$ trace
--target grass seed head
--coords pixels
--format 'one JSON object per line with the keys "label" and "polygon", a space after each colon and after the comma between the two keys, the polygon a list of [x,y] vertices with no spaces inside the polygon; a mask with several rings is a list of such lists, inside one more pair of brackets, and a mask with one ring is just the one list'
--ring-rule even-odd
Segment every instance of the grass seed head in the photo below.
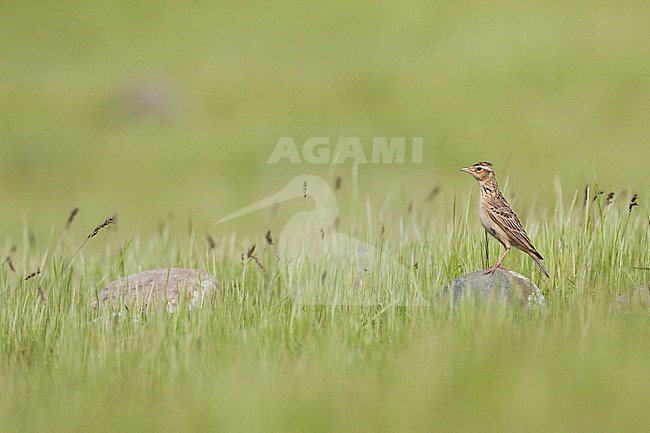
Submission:
{"label": "grass seed head", "polygon": [[24,278],[24,281],[27,281],[35,277],[40,274],[41,274],[41,270],[39,267],[37,270],[31,273]]}
{"label": "grass seed head", "polygon": [[604,194],[604,191],[600,190],[602,191],[598,191],[594,196],[592,201],[596,201],[598,198],[599,197],[603,194]]}
{"label": "grass seed head", "polygon": [[88,239],[95,237],[100,231],[108,226],[116,223],[118,218],[114,215],[107,217],[100,225],[99,225],[88,235]]}
{"label": "grass seed head", "polygon": [[427,196],[427,201],[432,201],[438,194],[440,190],[440,189],[439,185],[435,185],[437,186],[434,186]]}
{"label": "grass seed head", "polygon": [[272,235],[270,228],[265,235],[265,238],[268,244],[272,246],[274,245],[274,243]]}
{"label": "grass seed head", "polygon": [[[252,247],[248,249],[246,256],[248,259],[254,261],[255,263],[260,269],[263,273],[265,271],[265,267],[262,264],[259,259],[254,253],[256,246],[257,245],[253,245]],[[242,257],[243,259],[243,254]]]}
{"label": "grass seed head", "polygon": [[16,272],[11,256],[7,256],[5,260],[5,263],[10,270],[10,271],[15,272]]}
{"label": "grass seed head", "polygon": [[638,205],[637,201],[638,195],[637,193],[634,193],[632,197],[628,208],[630,213],[631,213],[633,208]]}
{"label": "grass seed head", "polygon": [[75,207],[71,212],[68,218],[66,223],[65,228],[68,229],[71,225],[79,211],[79,207]]}

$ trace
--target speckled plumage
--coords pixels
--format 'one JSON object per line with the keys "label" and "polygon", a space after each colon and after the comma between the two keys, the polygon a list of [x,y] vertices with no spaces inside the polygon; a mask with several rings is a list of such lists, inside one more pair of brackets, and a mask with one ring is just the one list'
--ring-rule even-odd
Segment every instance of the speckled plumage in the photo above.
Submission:
{"label": "speckled plumage", "polygon": [[543,258],[534,246],[523,227],[519,219],[499,189],[491,162],[479,162],[469,167],[461,168],[462,171],[472,174],[479,184],[480,191],[479,206],[479,215],[481,222],[485,229],[505,247],[505,251],[494,266],[490,267],[486,272],[493,272],[500,265],[512,246],[528,254],[537,264],[545,275],[549,278],[549,274],[542,262]]}

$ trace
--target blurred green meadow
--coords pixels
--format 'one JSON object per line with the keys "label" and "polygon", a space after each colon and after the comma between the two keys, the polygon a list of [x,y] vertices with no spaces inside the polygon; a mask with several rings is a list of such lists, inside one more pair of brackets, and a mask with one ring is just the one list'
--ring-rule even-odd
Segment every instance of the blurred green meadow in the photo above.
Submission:
{"label": "blurred green meadow", "polygon": [[[633,291],[649,279],[650,251],[648,204],[650,196],[650,3],[642,1],[356,2],[301,3],[279,2],[64,2],[2,2],[0,13],[0,258],[13,257],[0,271],[0,390],[0,431],[528,431],[646,431],[650,423],[644,407],[650,392],[650,326],[645,298]],[[293,213],[306,205],[299,199],[222,224],[215,221],[279,190],[297,174],[317,174],[335,186],[342,231],[381,248],[390,248],[409,275],[386,266],[392,284],[411,282],[430,300],[454,277],[486,266],[484,235],[476,214],[476,182],[457,169],[480,160],[493,161],[498,177],[554,276],[543,281],[530,260],[513,251],[505,264],[532,277],[546,295],[550,307],[529,315],[503,308],[404,308],[389,304],[364,308],[299,308],[276,294],[290,284],[263,238],[269,228],[277,235]],[[97,287],[129,273],[164,266],[202,267],[224,282],[224,292],[197,311],[135,313],[113,318],[88,309]],[[425,136],[422,163],[384,164],[268,164],[279,134],[306,137],[329,133],[333,140],[358,131]],[[65,263],[96,225],[115,212],[120,222],[91,240],[66,268]],[[240,257],[255,243],[265,270]],[[71,209],[81,208],[70,229],[63,229]],[[301,276],[320,276],[321,268],[299,268]],[[488,257],[495,259],[501,248],[490,240]],[[371,288],[386,288],[386,280],[371,277]],[[639,205],[630,212],[627,205],[636,191]],[[621,308],[615,298],[626,293],[630,301]],[[40,268],[42,274],[25,282],[24,277]],[[216,248],[208,248],[207,235],[216,239]]]}
{"label": "blurred green meadow", "polygon": [[417,194],[439,183],[454,193],[463,193],[471,187],[457,168],[481,160],[494,161],[501,178],[512,175],[521,196],[538,195],[553,201],[553,180],[558,176],[570,191],[597,177],[604,187],[647,189],[650,179],[647,168],[650,121],[650,55],[647,2],[571,2],[567,4],[535,2],[345,2],[298,5],[280,2],[204,2],[187,6],[165,1],[131,3],[114,1],[98,4],[83,2],[4,2],[0,16],[0,141],[0,193],[7,215],[0,223],[6,234],[22,229],[24,218],[48,225],[78,205],[91,220],[113,211],[121,213],[123,226],[137,228],[170,212],[212,220],[260,195],[255,171],[273,172],[258,163],[268,157],[273,140],[260,140],[260,131],[278,127],[427,127],[435,130],[435,141],[426,143],[425,164],[362,170],[360,178],[369,194],[378,179]]}

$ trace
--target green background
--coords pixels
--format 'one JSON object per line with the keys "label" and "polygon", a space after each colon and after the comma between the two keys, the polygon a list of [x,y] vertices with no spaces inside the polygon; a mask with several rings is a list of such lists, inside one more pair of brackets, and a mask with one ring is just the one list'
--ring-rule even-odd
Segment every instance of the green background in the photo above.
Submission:
{"label": "green background", "polygon": [[[20,232],[26,224],[46,227],[62,224],[71,208],[80,206],[85,228],[112,212],[119,212],[123,230],[145,230],[169,213],[200,219],[208,232],[219,217],[268,193],[266,176],[285,176],[282,170],[259,163],[267,158],[275,139],[268,131],[301,128],[345,130],[362,127],[434,130],[435,138],[427,141],[422,165],[360,167],[359,178],[361,195],[385,194],[386,184],[417,199],[437,184],[450,194],[465,194],[473,186],[457,169],[482,159],[494,162],[500,179],[511,178],[511,188],[523,197],[542,197],[539,207],[554,207],[554,179],[559,178],[570,194],[596,178],[604,189],[647,191],[650,183],[648,137],[650,133],[650,7],[645,1],[550,2],[522,1],[478,2],[335,2],[307,4],[288,2],[91,2],[3,2],[0,18],[0,193],[3,211],[0,227],[6,235]],[[344,180],[350,180],[349,167],[338,167]],[[316,168],[305,164],[296,171],[311,171]]]}
{"label": "green background", "polygon": [[[209,431],[217,427],[230,431],[517,431],[647,431],[650,345],[647,286],[649,257],[650,1],[342,1],[306,3],[269,1],[0,2],[0,260],[11,254],[16,272],[3,263],[0,278],[0,431]],[[394,306],[302,308],[277,295],[301,278],[320,282],[324,271],[317,262],[287,276],[263,234],[270,228],[276,236],[291,215],[307,206],[301,199],[282,207],[277,218],[267,211],[216,226],[221,217],[275,192],[298,172],[343,178],[337,195],[342,232],[397,256],[397,266],[384,264],[385,275],[369,274],[366,290],[385,290],[414,283],[431,300],[454,277],[486,266],[484,233],[475,214],[476,184],[457,169],[483,159],[493,162],[501,184],[553,274],[545,281],[525,254],[513,250],[505,263],[536,281],[548,299],[548,309],[530,312],[469,304],[456,308],[403,308]],[[363,165],[326,166],[266,164],[278,134],[303,136],[376,130],[426,134],[423,164]],[[223,290],[198,311],[120,310],[120,316],[88,308],[95,289],[116,278],[147,268],[173,266],[203,267],[223,282]],[[73,253],[95,226],[116,211],[120,222],[89,241],[78,256]],[[586,184],[615,194],[614,204],[581,199]],[[253,244],[265,271],[242,256]],[[70,230],[62,230],[72,208],[82,209]],[[628,205],[632,192],[639,193],[639,206],[630,214]],[[503,251],[495,241],[489,241],[490,260]],[[43,273],[26,282],[24,276],[40,267]],[[441,188],[436,200],[426,200],[433,187]],[[204,239],[209,233],[218,243],[212,250]],[[354,274],[355,270],[341,265],[333,270]]]}

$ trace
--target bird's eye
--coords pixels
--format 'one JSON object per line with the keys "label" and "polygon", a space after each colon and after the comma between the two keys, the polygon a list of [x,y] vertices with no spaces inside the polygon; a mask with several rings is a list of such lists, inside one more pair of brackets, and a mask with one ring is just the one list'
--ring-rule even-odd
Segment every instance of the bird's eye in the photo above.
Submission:
{"label": "bird's eye", "polygon": [[476,169],[475,169],[477,173],[482,171],[483,170],[482,167],[476,167]]}

